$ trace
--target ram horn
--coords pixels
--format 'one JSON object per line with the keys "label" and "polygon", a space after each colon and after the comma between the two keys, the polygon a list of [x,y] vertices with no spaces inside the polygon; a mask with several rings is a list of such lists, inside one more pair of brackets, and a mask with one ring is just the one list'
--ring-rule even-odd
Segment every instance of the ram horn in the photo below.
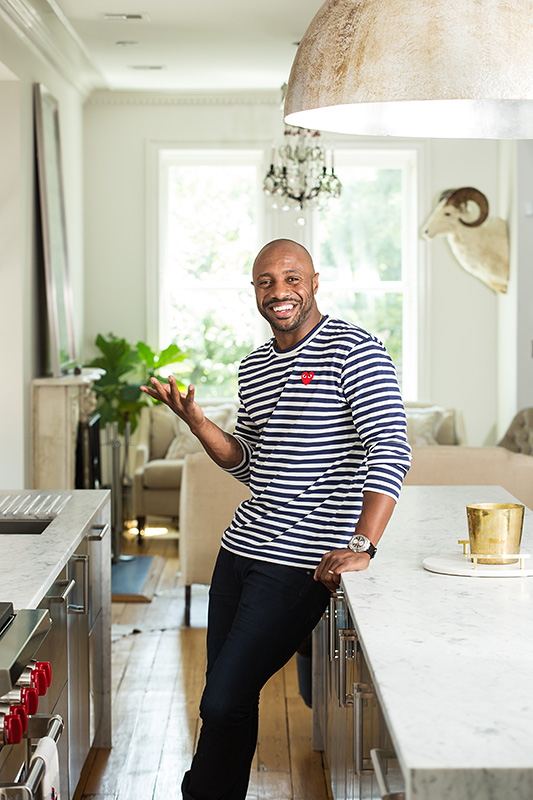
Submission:
{"label": "ram horn", "polygon": [[479,217],[470,223],[460,218],[460,222],[467,227],[476,227],[480,225],[487,219],[489,211],[488,201],[485,195],[477,189],[470,187],[464,187],[454,191],[447,200],[446,205],[452,205],[458,208],[470,201],[476,203],[479,209]]}

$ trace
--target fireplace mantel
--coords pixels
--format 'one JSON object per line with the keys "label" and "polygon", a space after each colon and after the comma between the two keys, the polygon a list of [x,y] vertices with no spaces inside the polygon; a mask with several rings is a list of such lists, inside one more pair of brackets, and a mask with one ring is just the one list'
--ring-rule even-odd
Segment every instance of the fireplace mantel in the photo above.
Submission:
{"label": "fireplace mantel", "polygon": [[76,446],[79,421],[86,422],[91,418],[95,408],[96,398],[92,387],[100,372],[84,369],[80,375],[71,375],[58,378],[37,378],[32,381],[33,397],[33,489],[75,489]]}

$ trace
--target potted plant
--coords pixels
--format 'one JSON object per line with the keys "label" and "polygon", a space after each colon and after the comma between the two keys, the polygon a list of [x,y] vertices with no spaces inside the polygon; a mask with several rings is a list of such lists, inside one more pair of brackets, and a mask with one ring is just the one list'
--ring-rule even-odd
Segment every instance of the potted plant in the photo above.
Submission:
{"label": "potted plant", "polygon": [[[134,432],[138,424],[141,411],[144,406],[151,402],[140,389],[141,385],[147,384],[152,376],[163,379],[159,372],[163,368],[182,361],[186,358],[186,354],[175,344],[170,345],[158,353],[154,351],[146,343],[138,341],[136,345],[130,344],[127,340],[110,333],[106,335],[99,334],[96,338],[95,343],[101,353],[86,366],[102,369],[102,375],[94,382],[93,387],[97,397],[97,411],[101,416],[101,424],[117,422],[119,433],[124,436],[126,423],[130,422],[130,433]],[[178,385],[182,390],[185,386],[178,381]]]}
{"label": "potted plant", "polygon": [[[124,338],[110,333],[106,335],[99,334],[94,341],[101,353],[86,366],[101,369],[101,376],[92,384],[97,398],[96,412],[100,414],[100,423],[104,428],[108,424],[117,423],[119,438],[114,432],[112,437],[106,436],[106,442],[108,446],[107,473],[108,480],[103,483],[111,486],[114,498],[113,513],[113,542],[114,560],[120,559],[120,539],[121,533],[133,516],[132,501],[132,481],[130,472],[130,436],[137,428],[142,408],[153,402],[139,387],[148,383],[152,376],[163,379],[158,370],[184,360],[187,355],[176,344],[172,344],[158,353],[153,351],[146,343],[138,341],[134,346]],[[185,389],[184,385],[178,380],[179,389]]]}

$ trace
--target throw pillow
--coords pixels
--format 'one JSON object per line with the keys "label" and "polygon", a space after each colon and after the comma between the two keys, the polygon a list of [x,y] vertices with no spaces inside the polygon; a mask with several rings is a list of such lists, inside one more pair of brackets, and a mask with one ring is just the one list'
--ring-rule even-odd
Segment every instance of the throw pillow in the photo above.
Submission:
{"label": "throw pillow", "polygon": [[[175,416],[174,425],[176,434],[169,446],[165,456],[166,459],[183,459],[186,455],[203,451],[203,447],[199,441],[190,431],[189,427],[180,419]],[[235,412],[235,404],[222,404],[214,406],[202,406],[203,410],[207,417],[221,428],[230,432],[234,424]]]}
{"label": "throw pillow", "polygon": [[445,412],[443,408],[436,406],[431,407],[411,408],[406,408],[407,422],[407,437],[411,446],[432,445],[437,445],[438,443],[436,436]]}

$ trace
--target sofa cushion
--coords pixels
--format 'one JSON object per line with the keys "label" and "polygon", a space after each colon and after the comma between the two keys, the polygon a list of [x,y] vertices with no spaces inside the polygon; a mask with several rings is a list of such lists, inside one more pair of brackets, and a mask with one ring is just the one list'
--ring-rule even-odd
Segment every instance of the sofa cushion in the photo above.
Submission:
{"label": "sofa cushion", "polygon": [[183,464],[183,460],[156,459],[149,462],[145,465],[143,475],[143,483],[146,488],[167,489],[178,489],[181,485],[181,481]]}
{"label": "sofa cushion", "polygon": [[414,407],[406,409],[407,423],[407,437],[411,446],[430,445],[434,445],[438,444],[437,436],[446,411],[442,407],[436,406],[429,406],[427,407]]}
{"label": "sofa cushion", "polygon": [[454,410],[442,409],[443,413],[441,420],[437,427],[435,437],[438,444],[445,445],[458,444],[457,440],[456,421],[456,416]]}
{"label": "sofa cushion", "polygon": [[[174,417],[174,437],[170,443],[165,455],[165,459],[183,459],[187,455],[199,452],[203,452],[203,448],[200,442],[190,431],[189,427],[179,417]],[[237,411],[235,403],[228,403],[211,406],[202,406],[205,414],[210,420],[226,431],[231,432],[234,426]]]}
{"label": "sofa cushion", "polygon": [[163,459],[171,442],[175,436],[174,421],[175,416],[166,405],[154,405],[150,410],[151,417],[150,434],[150,459]]}

